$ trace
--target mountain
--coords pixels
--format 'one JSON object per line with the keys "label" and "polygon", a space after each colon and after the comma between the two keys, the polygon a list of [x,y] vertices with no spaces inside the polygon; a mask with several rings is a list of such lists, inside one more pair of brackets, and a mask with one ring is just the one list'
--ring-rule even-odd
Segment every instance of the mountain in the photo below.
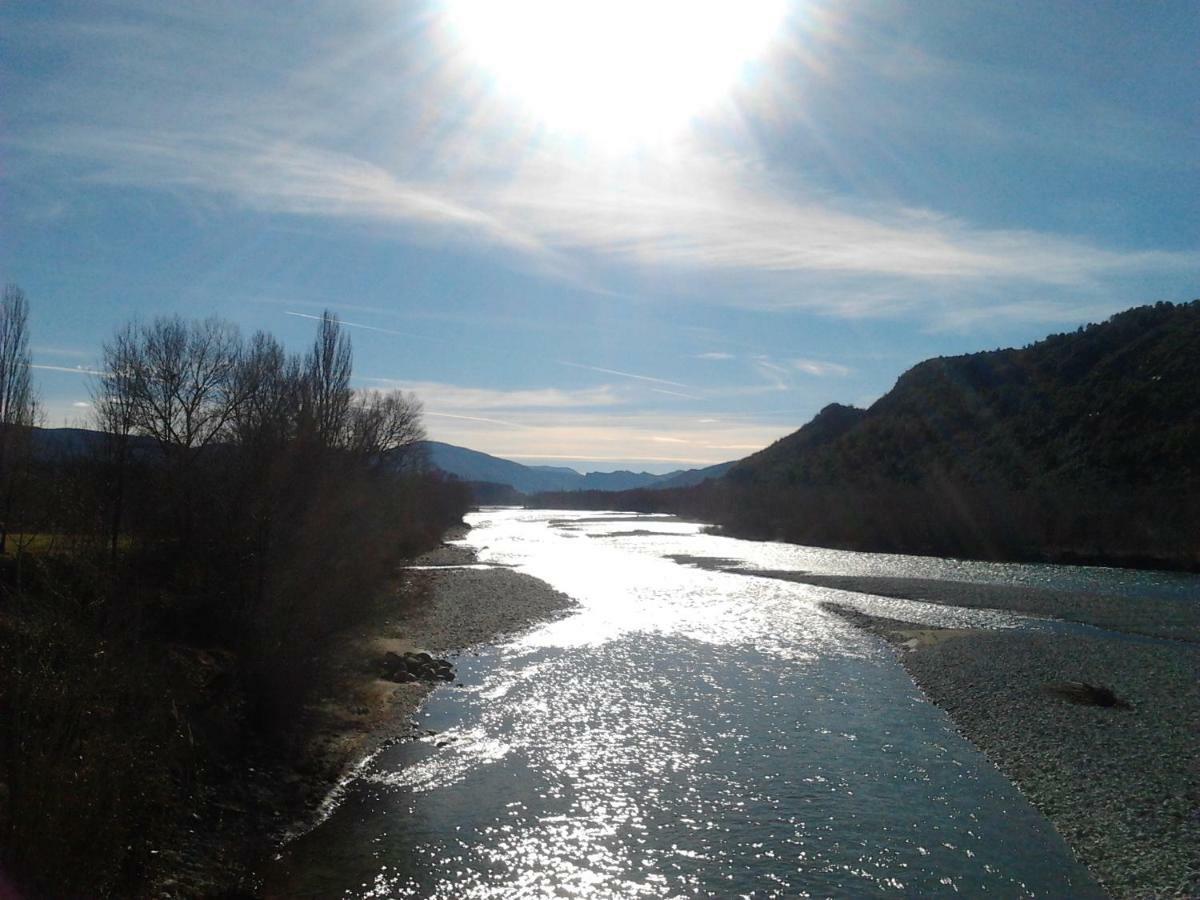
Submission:
{"label": "mountain", "polygon": [[831,405],[798,431],[734,465],[724,479],[726,496],[707,498],[710,516],[734,533],[853,548],[1001,559],[1033,559],[1174,568],[1200,568],[1200,379],[1200,302],[1138,307],[1071,333],[1054,335],[1026,347],[927,360],[901,375],[894,388],[865,411]]}
{"label": "mountain", "polygon": [[1026,347],[927,360],[904,373],[893,388],[866,411],[831,405],[798,431],[734,465],[728,478],[744,483],[871,486],[886,484],[917,485],[945,481],[1010,490],[1124,489],[1163,486],[1188,490],[1200,486],[1200,303],[1161,304],[1128,310],[1104,323],[1053,336]]}
{"label": "mountain", "polygon": [[669,473],[650,486],[656,489],[666,489],[688,487],[698,485],[710,479],[715,479],[721,477],[735,465],[737,461],[729,461],[702,468]]}
{"label": "mountain", "polygon": [[[677,471],[662,475],[626,471],[581,473],[571,468],[558,466],[528,466],[467,448],[434,441],[423,441],[422,445],[433,467],[475,485],[477,494],[486,494],[489,503],[512,502],[513,491],[523,494],[551,491],[618,491],[649,487],[675,487],[699,483],[707,477],[715,477],[734,463],[724,463],[704,469]],[[45,459],[99,453],[103,447],[104,435],[97,431],[74,428],[32,428],[31,433],[35,455]],[[133,452],[152,454],[157,451],[157,444],[149,438],[135,436],[130,439]]]}
{"label": "mountain", "polygon": [[465,481],[509,486],[522,493],[594,491],[608,492],[657,487],[676,487],[699,483],[707,477],[716,477],[733,463],[724,463],[704,469],[677,471],[661,475],[643,472],[637,473],[628,471],[580,473],[572,468],[553,466],[527,466],[470,449],[434,441],[425,441],[424,445],[430,462],[434,467]]}
{"label": "mountain", "polygon": [[731,464],[726,469],[732,480],[744,482],[762,477],[767,473],[782,473],[784,478],[796,479],[795,474],[798,468],[803,466],[820,471],[820,464],[813,461],[823,457],[820,451],[832,444],[863,421],[869,415],[865,410],[834,403],[823,408],[814,419],[795,432],[782,438],[763,450],[744,459]]}
{"label": "mountain", "polygon": [[560,467],[530,467],[474,450],[436,441],[425,441],[424,445],[431,465],[465,481],[507,485],[523,493],[546,491],[570,490],[584,477],[574,470]]}
{"label": "mountain", "polygon": [[866,410],[832,404],[795,432],[729,467],[724,476],[691,487],[580,497],[557,495],[537,498],[538,503],[672,512],[711,522],[732,535],[852,549],[1004,560],[1050,561],[1200,570],[1200,327],[1200,301],[1183,304],[1160,303],[1128,310],[1107,320],[1022,347],[926,360],[901,375],[892,389]]}
{"label": "mountain", "polygon": [[[494,485],[508,485],[523,493],[539,493],[549,491],[629,491],[639,487],[657,486],[676,479],[688,479],[693,473],[708,472],[708,469],[690,469],[686,472],[671,472],[664,475],[656,475],[645,472],[591,472],[585,475],[563,466],[528,466],[451,444],[444,444],[434,440],[425,440],[425,449],[432,466],[465,481],[484,481]],[[720,463],[727,467],[733,463]]]}
{"label": "mountain", "polygon": [[[44,460],[61,460],[103,454],[108,435],[100,431],[69,427],[50,428],[32,427],[28,432],[34,457]],[[128,450],[136,457],[154,458],[158,451],[158,444],[154,439],[143,436],[133,435],[128,438]]]}
{"label": "mountain", "polygon": [[650,474],[645,472],[637,473],[625,469],[612,472],[591,472],[584,475],[574,490],[587,490],[616,491],[655,486],[668,476]]}

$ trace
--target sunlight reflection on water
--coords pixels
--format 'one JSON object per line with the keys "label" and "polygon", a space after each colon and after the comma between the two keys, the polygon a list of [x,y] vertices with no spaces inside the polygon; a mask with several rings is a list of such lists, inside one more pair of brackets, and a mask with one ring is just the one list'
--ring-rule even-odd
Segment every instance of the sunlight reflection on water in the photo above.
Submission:
{"label": "sunlight reflection on water", "polygon": [[[787,552],[843,574],[881,563],[848,558],[836,569],[830,553],[700,536],[695,525],[670,519],[510,511],[477,513],[468,540],[484,563],[512,565],[579,600],[576,613],[457,662],[462,688],[437,690],[422,712],[422,725],[437,733],[384,750],[353,784],[333,817],[285,850],[274,896],[463,897],[560,896],[887,896],[992,893],[999,896],[1094,896],[1098,892],[1053,831],[983,757],[960,739],[880,644],[820,608],[819,600],[837,597],[901,608],[909,601],[879,601],[839,591],[679,565],[666,555],[722,556],[762,568],[796,567]],[[940,623],[1017,627],[1028,621],[1008,614],[908,604]],[[596,538],[633,529],[660,533]]]}

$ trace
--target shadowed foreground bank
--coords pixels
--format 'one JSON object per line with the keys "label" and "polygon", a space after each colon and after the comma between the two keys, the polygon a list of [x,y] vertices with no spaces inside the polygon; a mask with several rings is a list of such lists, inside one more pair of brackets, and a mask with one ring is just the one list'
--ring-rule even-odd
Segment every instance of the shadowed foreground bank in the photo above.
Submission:
{"label": "shadowed foreground bank", "polygon": [[[950,714],[960,732],[984,751],[1053,823],[1081,860],[1114,897],[1200,897],[1200,776],[1195,757],[1196,734],[1200,734],[1200,648],[1183,643],[1133,638],[1111,632],[1069,635],[939,628],[870,616],[838,604],[827,607],[898,646],[901,662],[932,701]],[[1111,688],[1118,702],[1111,706],[1097,705],[1063,688],[1078,682]]]}
{"label": "shadowed foreground bank", "polygon": [[40,432],[23,425],[0,427],[0,876],[28,897],[141,897],[166,891],[198,896],[240,869],[272,826],[287,819],[291,783],[305,774],[311,703],[328,676],[329,650],[347,631],[371,620],[405,560],[436,544],[469,507],[464,487],[425,470],[419,455],[420,404],[412,395],[354,392],[349,340],[327,314],[307,354],[291,354],[264,332],[245,341],[229,323],[165,318],[123,326],[104,347],[95,391],[98,431]]}
{"label": "shadowed foreground bank", "polygon": [[[340,783],[356,765],[389,742],[413,738],[420,730],[414,715],[434,685],[420,682],[395,683],[387,678],[381,663],[387,653],[403,654],[418,649],[455,658],[478,644],[490,643],[569,610],[575,601],[535,578],[503,568],[467,569],[477,561],[474,552],[463,546],[446,544],[417,558],[405,573],[400,596],[409,599],[386,606],[376,620],[347,637],[334,652],[336,674],[313,712],[319,718],[307,754],[315,774],[307,779],[305,795],[286,840],[301,836],[338,799]],[[243,879],[241,887],[263,897],[289,897],[274,882],[287,877],[268,862],[258,865],[258,875]]]}

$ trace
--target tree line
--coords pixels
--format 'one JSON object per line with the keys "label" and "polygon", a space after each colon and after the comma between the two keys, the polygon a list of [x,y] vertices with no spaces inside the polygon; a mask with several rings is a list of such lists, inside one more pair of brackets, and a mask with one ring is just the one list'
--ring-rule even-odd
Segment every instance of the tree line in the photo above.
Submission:
{"label": "tree line", "polygon": [[266,331],[245,337],[228,321],[170,316],[125,323],[103,342],[91,384],[92,430],[60,432],[38,428],[42,412],[31,381],[27,298],[11,286],[0,300],[0,655],[7,673],[0,690],[0,802],[0,865],[21,876],[33,895],[129,891],[149,864],[148,822],[174,829],[164,810],[185,810],[217,776],[256,746],[271,746],[274,754],[298,754],[306,736],[304,710],[323,675],[328,642],[376,613],[402,560],[433,545],[469,508],[467,487],[429,471],[422,455],[422,405],[412,393],[354,390],[352,342],[334,315],[325,312],[306,351],[293,354]]}

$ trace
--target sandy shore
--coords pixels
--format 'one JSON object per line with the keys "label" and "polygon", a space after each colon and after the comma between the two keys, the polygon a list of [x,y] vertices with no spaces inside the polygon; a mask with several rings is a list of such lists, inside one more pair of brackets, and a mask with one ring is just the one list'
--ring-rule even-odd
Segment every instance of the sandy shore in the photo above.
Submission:
{"label": "sandy shore", "polygon": [[[902,663],[931,700],[949,713],[960,732],[984,751],[1053,823],[1081,859],[1113,897],[1200,897],[1200,658],[1200,648],[1182,642],[1138,639],[1118,634],[1054,635],[972,629],[942,629],[872,616],[830,603],[827,607],[890,641],[898,649]],[[1103,707],[1072,702],[1048,687],[1065,681],[1107,685],[1129,706]]]}

